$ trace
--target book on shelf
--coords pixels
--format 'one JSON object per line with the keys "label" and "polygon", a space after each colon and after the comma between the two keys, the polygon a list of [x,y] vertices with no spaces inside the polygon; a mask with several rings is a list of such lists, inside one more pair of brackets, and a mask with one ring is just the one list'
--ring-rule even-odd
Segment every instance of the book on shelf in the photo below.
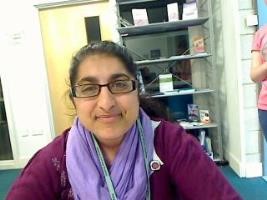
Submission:
{"label": "book on shelf", "polygon": [[132,9],[132,14],[135,27],[136,26],[140,26],[147,25],[149,24],[148,17],[146,9]]}
{"label": "book on shelf", "polygon": [[183,20],[196,19],[198,18],[198,14],[197,1],[195,0],[196,1],[191,1],[187,3],[184,3],[183,6],[183,14],[182,18]]}
{"label": "book on shelf", "polygon": [[205,123],[203,124],[207,124],[211,122],[209,112],[209,110],[199,110],[200,122]]}
{"label": "book on shelf", "polygon": [[212,159],[213,159],[213,152],[211,144],[211,140],[210,137],[208,137],[205,130],[204,129],[200,129],[199,132],[198,138],[201,146],[202,146],[202,148],[207,155]]}
{"label": "book on shelf", "polygon": [[214,158],[214,156],[212,148],[211,141],[210,137],[206,136],[205,135],[204,142],[204,148],[203,148],[205,153],[213,160]]}
{"label": "book on shelf", "polygon": [[207,151],[209,152],[213,152],[211,142],[211,138],[207,136],[205,138],[205,146]]}
{"label": "book on shelf", "polygon": [[173,85],[172,74],[160,74],[159,77],[159,88],[160,92],[173,92]]}
{"label": "book on shelf", "polygon": [[204,53],[205,53],[205,46],[204,37],[200,35],[197,35],[192,38],[193,42],[192,40],[193,46],[193,51],[195,54]]}
{"label": "book on shelf", "polygon": [[188,111],[188,119],[189,121],[198,122],[199,120],[199,109],[198,105],[194,104],[189,104],[187,105]]}
{"label": "book on shelf", "polygon": [[205,147],[205,141],[206,133],[204,129],[201,129],[198,136],[200,143],[201,146],[204,147]]}
{"label": "book on shelf", "polygon": [[178,21],[179,19],[179,15],[178,4],[176,1],[175,3],[171,3],[167,4],[168,18],[169,23],[171,21]]}

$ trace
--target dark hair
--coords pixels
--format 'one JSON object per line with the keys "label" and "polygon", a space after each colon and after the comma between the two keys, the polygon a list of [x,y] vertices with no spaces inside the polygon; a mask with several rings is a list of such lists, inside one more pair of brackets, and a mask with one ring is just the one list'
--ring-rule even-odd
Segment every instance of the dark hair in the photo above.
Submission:
{"label": "dark hair", "polygon": [[77,75],[78,69],[81,63],[87,57],[91,55],[101,54],[105,54],[110,55],[116,57],[121,60],[124,65],[126,69],[132,76],[136,77],[136,73],[137,69],[136,65],[134,62],[132,57],[128,52],[126,48],[115,43],[111,41],[103,41],[99,42],[93,42],[83,47],[77,52],[75,56],[72,57],[71,66],[69,72],[69,78],[71,86],[72,87],[73,87],[77,78]]}
{"label": "dark hair", "polygon": [[[93,42],[83,47],[72,57],[71,64],[69,71],[69,76],[70,86],[72,87],[75,85],[80,64],[84,61],[84,59],[91,55],[101,54],[105,54],[113,56],[121,60],[124,65],[126,69],[132,76],[137,77],[137,67],[132,57],[125,47],[115,43],[111,41],[101,41],[99,42]],[[160,103],[155,100],[148,97],[143,97],[141,94],[139,97],[140,105],[149,116],[157,118],[163,118],[168,119],[166,109]],[[70,91],[69,96],[72,100],[72,95]]]}

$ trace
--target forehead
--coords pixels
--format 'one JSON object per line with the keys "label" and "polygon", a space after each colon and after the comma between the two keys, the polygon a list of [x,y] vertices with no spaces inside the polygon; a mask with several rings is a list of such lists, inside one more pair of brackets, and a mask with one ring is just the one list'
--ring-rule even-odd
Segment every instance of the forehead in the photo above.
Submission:
{"label": "forehead", "polygon": [[125,65],[120,59],[114,56],[106,54],[98,54],[94,55],[91,55],[86,57],[81,63],[78,70],[77,79],[78,82],[87,77],[90,77],[96,81],[101,82],[101,81],[105,82],[110,80],[111,79],[115,79],[120,77],[120,74],[130,78],[133,78],[131,74],[130,74]]}

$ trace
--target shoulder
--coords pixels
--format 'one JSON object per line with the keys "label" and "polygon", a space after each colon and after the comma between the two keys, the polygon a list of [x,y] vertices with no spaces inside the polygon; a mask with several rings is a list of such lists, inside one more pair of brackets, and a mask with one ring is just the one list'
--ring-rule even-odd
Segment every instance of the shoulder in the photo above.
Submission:
{"label": "shoulder", "polygon": [[64,133],[57,137],[49,144],[38,151],[33,156],[24,168],[21,173],[11,188],[7,199],[15,199],[20,196],[21,198],[30,200],[33,199],[56,199],[56,196],[61,192],[61,186],[60,182],[62,178],[62,174],[65,170],[65,154],[66,144],[68,133],[68,129]]}
{"label": "shoulder", "polygon": [[[212,199],[234,199],[241,200],[239,196],[225,178],[213,161],[206,155],[197,139],[190,134],[187,134],[183,128],[177,124],[165,121],[162,121],[160,125],[158,126],[155,141],[155,146],[161,155],[158,156],[163,160],[162,174],[164,171],[166,176],[170,178],[166,180],[167,184],[171,182],[181,198],[186,199],[197,199],[201,200]],[[165,180],[162,177],[161,180]]]}
{"label": "shoulder", "polygon": [[67,139],[69,130],[65,130],[62,134],[53,139],[53,141],[48,144],[37,152],[36,152],[28,163],[25,167],[22,173],[27,173],[28,170],[38,170],[40,169],[48,171],[59,171],[64,165],[66,146]]}
{"label": "shoulder", "polygon": [[167,130],[173,132],[183,132],[183,128],[178,124],[180,123],[178,123],[167,121],[163,119],[162,120],[161,118],[160,123],[158,127],[160,131]]}
{"label": "shoulder", "polygon": [[184,142],[184,140],[190,140],[194,137],[189,134],[187,134],[184,128],[177,123],[172,122],[164,120],[161,120],[159,126],[156,128],[155,133],[156,131],[156,135],[155,139],[157,140],[161,140],[161,142],[169,143],[173,143],[173,142],[177,143]]}
{"label": "shoulder", "polygon": [[261,27],[255,32],[255,38],[260,38],[266,36],[267,32],[267,25],[265,25]]}
{"label": "shoulder", "polygon": [[64,154],[65,154],[67,140],[69,132],[69,129],[66,129],[64,132],[55,138],[54,138],[52,142],[51,142],[40,150],[39,154],[43,154],[41,155],[45,157],[48,156],[50,157],[54,155],[55,156],[60,156]]}
{"label": "shoulder", "polygon": [[26,168],[32,163],[37,161],[38,159],[38,162],[45,162],[52,163],[52,165],[56,166],[56,163],[62,160],[63,156],[65,155],[67,138],[68,136],[68,131],[70,130],[65,130],[62,134],[53,139],[53,141],[52,141],[44,147],[42,148],[37,152],[35,154],[31,159],[27,165]]}
{"label": "shoulder", "polygon": [[255,32],[254,36],[253,45],[253,49],[256,50],[261,47],[262,44],[266,42],[267,34],[267,25],[263,26]]}
{"label": "shoulder", "polygon": [[261,26],[256,32],[256,34],[266,34],[267,32],[267,25],[263,25],[265,26]]}
{"label": "shoulder", "polygon": [[173,157],[178,155],[182,159],[183,155],[186,155],[188,150],[189,149],[193,147],[197,149],[197,151],[201,149],[199,143],[195,137],[190,134],[186,133],[186,132],[183,127],[181,127],[178,123],[168,122],[170,121],[161,120],[161,122],[155,131],[155,138],[154,143],[156,150],[160,157],[163,157],[165,161],[167,161]]}

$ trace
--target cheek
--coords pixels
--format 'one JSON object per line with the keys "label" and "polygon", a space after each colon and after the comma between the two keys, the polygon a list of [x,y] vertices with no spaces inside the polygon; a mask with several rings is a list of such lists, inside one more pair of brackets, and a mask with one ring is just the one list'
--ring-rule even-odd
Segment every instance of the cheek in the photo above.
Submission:
{"label": "cheek", "polygon": [[127,101],[128,102],[124,101],[124,105],[123,105],[126,112],[127,112],[128,120],[133,121],[135,121],[137,119],[139,112],[139,100],[137,96],[135,96],[131,98]]}
{"label": "cheek", "polygon": [[118,97],[117,100],[117,108],[119,108],[123,114],[125,118],[124,119],[131,123],[136,120],[139,113],[139,99],[136,92],[136,94],[127,95]]}
{"label": "cheek", "polygon": [[127,110],[137,110],[138,112],[139,104],[139,99],[137,95],[138,94],[134,95],[136,94],[132,95],[121,101],[120,101]]}
{"label": "cheek", "polygon": [[93,102],[87,101],[77,101],[76,103],[75,101],[75,106],[77,113],[78,117],[79,116],[87,115],[91,113],[95,107],[95,104]]}

